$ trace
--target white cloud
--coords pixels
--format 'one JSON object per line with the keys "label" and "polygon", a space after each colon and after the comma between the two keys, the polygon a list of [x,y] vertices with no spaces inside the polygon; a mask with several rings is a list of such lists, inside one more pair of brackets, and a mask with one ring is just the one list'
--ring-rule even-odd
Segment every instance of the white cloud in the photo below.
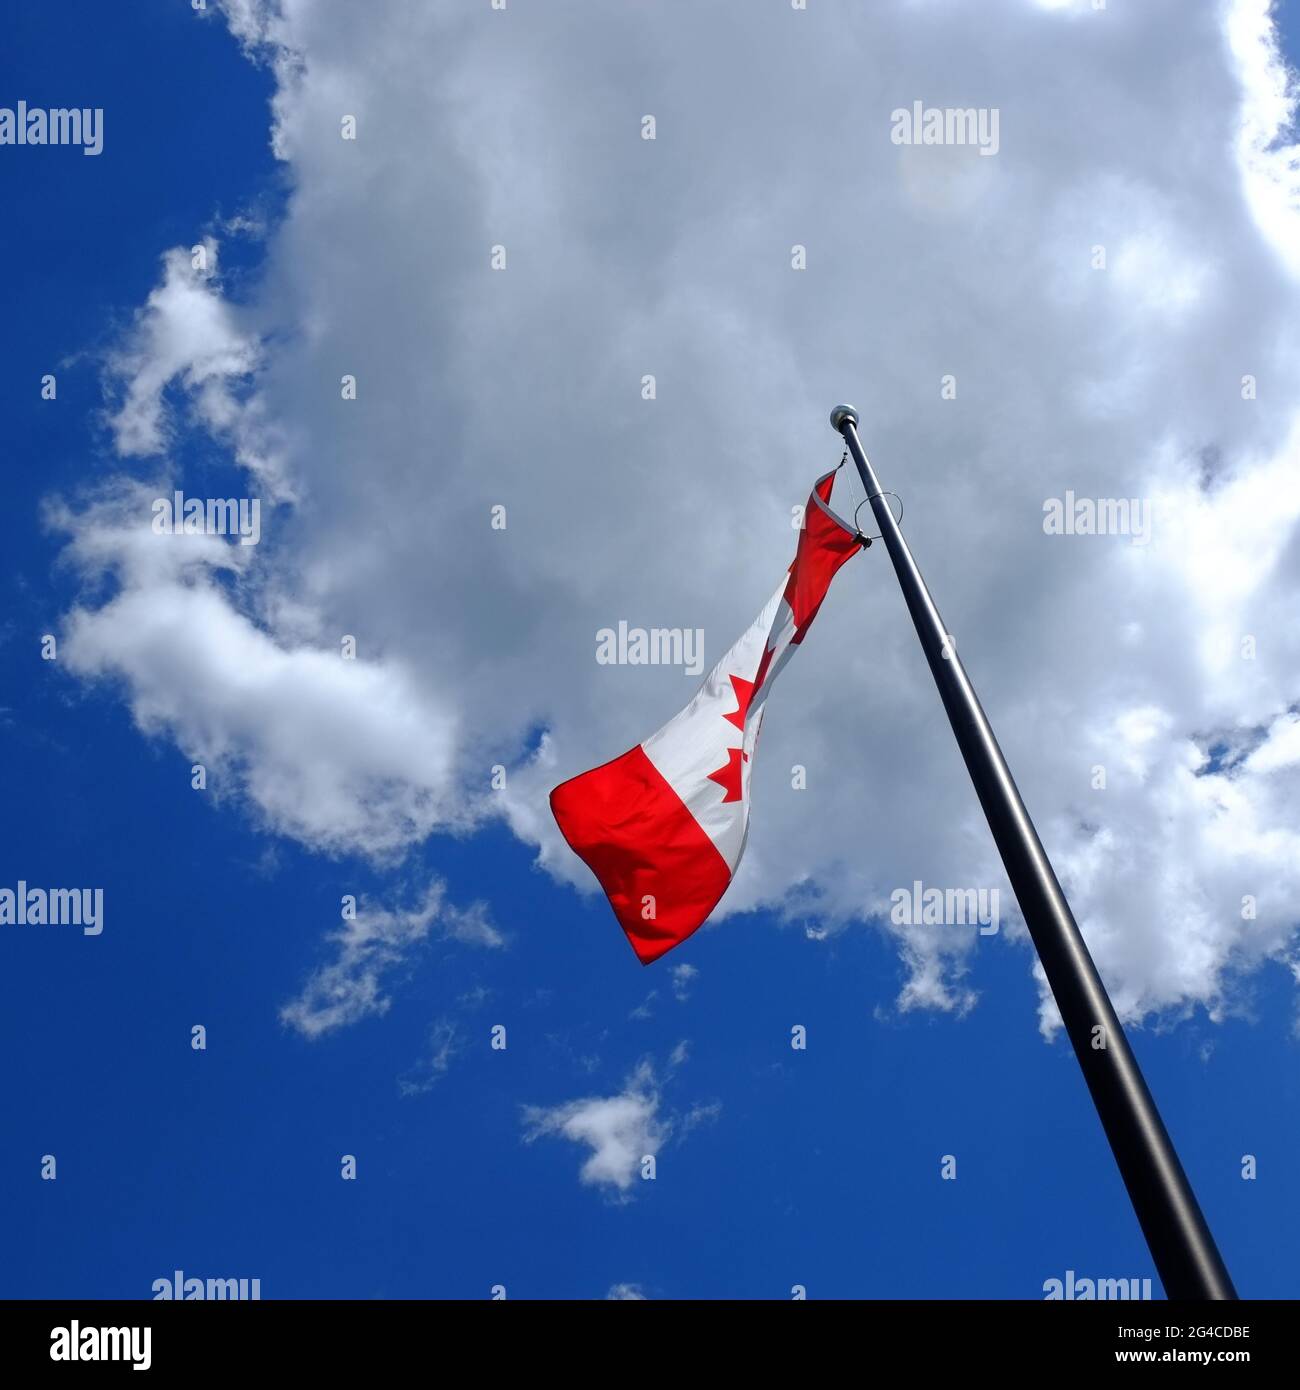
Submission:
{"label": "white cloud", "polygon": [[[644,1058],[627,1077],[620,1092],[611,1096],[582,1098],[552,1107],[524,1106],[522,1115],[525,1142],[531,1143],[542,1137],[561,1137],[592,1149],[578,1174],[583,1184],[603,1188],[618,1201],[630,1200],[636,1183],[642,1180],[642,1159],[656,1156],[671,1139],[680,1144],[696,1127],[715,1120],[721,1112],[720,1102],[695,1103],[685,1112],[669,1112],[663,1105],[661,1083],[650,1060]],[[689,1045],[684,1039],[674,1046],[663,1069],[663,1079],[670,1083],[688,1059]]]}
{"label": "white cloud", "polygon": [[659,991],[651,989],[645,999],[629,1013],[628,1018],[635,1020],[648,1020],[654,1016],[653,1004],[657,997]]}
{"label": "white cloud", "polygon": [[647,1297],[638,1284],[624,1282],[613,1284],[605,1296],[606,1300],[623,1301],[646,1301]]}
{"label": "white cloud", "polygon": [[108,421],[119,456],[156,456],[165,454],[178,429],[164,395],[171,386],[185,393],[189,419],[230,447],[236,464],[248,470],[276,499],[293,495],[282,473],[276,428],[265,420],[260,398],[247,387],[263,358],[258,338],[239,323],[239,316],[222,294],[216,275],[218,246],[210,235],[190,249],[175,247],[163,256],[163,282],[153,291],[121,345],[106,359],[106,377],[122,400]]}
{"label": "white cloud", "polygon": [[[281,1008],[281,1021],[312,1040],[366,1017],[386,1013],[391,1002],[384,992],[384,981],[436,929],[442,937],[494,947],[501,944],[501,938],[488,923],[481,904],[462,911],[447,901],[445,884],[435,880],[414,906],[395,908],[358,904],[356,915],[329,935],[335,947],[334,959],[314,969],[298,996]],[[440,1075],[454,1050],[455,1035],[440,1035],[436,1026],[428,1066]]]}
{"label": "white cloud", "polygon": [[592,1149],[579,1171],[582,1184],[611,1189],[625,1199],[640,1178],[643,1157],[657,1155],[672,1131],[672,1122],[660,1114],[660,1094],[650,1062],[643,1062],[631,1073],[619,1095],[574,1100],[551,1108],[528,1106],[524,1111],[525,1138],[528,1143],[544,1136],[559,1136]]}
{"label": "white cloud", "polygon": [[[450,782],[457,715],[428,695],[399,660],[366,656],[363,637],[357,659],[344,659],[340,631],[333,648],[275,636],[253,616],[257,598],[248,585],[254,551],[213,536],[159,536],[151,531],[151,499],[170,495],[169,485],[118,483],[78,511],[57,500],[46,510],[50,525],[75,537],[66,555],[87,582],[87,597],[65,616],[60,650],[65,668],[78,677],[123,681],[139,728],[174,740],[186,759],[206,766],[213,792],[238,786],[262,825],[329,853],[356,851],[382,860],[466,813]],[[97,602],[105,578],[117,584],[111,599]]]}
{"label": "white cloud", "polygon": [[1300,158],[1295,145],[1287,142],[1286,136],[1293,128],[1300,91],[1294,71],[1288,68],[1277,48],[1274,0],[1236,0],[1226,8],[1226,34],[1243,79],[1243,95],[1238,137],[1238,151],[1246,196],[1256,221],[1294,273],[1300,274],[1300,241],[1296,235],[1296,218],[1300,205]]}
{"label": "white cloud", "polygon": [[442,1017],[431,1026],[427,1054],[398,1081],[402,1095],[412,1096],[426,1093],[447,1073],[454,1057],[464,1048],[456,1021]]}
{"label": "white cloud", "polygon": [[[129,489],[58,513],[88,586],[64,633],[70,670],[120,679],[139,723],[225,770],[266,825],[328,851],[395,857],[440,828],[467,829],[495,808],[557,878],[587,890],[590,877],[559,840],[544,801],[554,781],[622,752],[679,707],[689,682],[670,669],[597,667],[593,634],[611,621],[704,627],[709,654],[729,645],[790,559],[789,508],[838,451],[824,419],[830,403],[854,398],[884,482],[906,498],[906,526],[1123,1016],[1231,1009],[1240,974],[1295,952],[1294,719],[1300,696],[1300,514],[1296,156],[1280,140],[1294,101],[1262,0],[1194,8],[1164,0],[1124,9],[875,5],[854,10],[828,46],[814,11],[757,11],[742,28],[719,10],[555,5],[471,24],[438,7],[228,3],[232,28],[276,73],[272,145],[291,166],[293,192],[256,289],[236,308],[177,251],[113,366],[117,447],[153,456],[188,424],[208,429],[285,504],[252,557],[211,543],[167,551],[139,531]],[[819,939],[879,915],[898,884],[997,885],[1003,878],[879,546],[847,567],[768,713],[748,856],[724,911],[771,905]],[[898,1004],[963,1013],[978,993],[974,935],[897,932],[907,976]],[[891,145],[889,111],[944,91],[1000,109],[1000,153]],[[1043,535],[1042,503],[1065,492],[1158,502],[1152,541]],[[1220,767],[1204,761],[1210,747],[1251,743],[1248,757]],[[363,657],[348,667],[333,655],[341,633],[357,633]],[[480,795],[495,761],[511,765],[508,792]],[[658,140],[639,139],[642,105],[658,115]],[[342,373],[358,375],[357,401],[338,398]],[[358,140],[339,139],[341,115],[357,115]],[[808,270],[789,269],[793,243],[808,247]],[[492,245],[506,245],[509,270],[489,269]],[[957,400],[940,401],[942,374],[957,376]],[[488,527],[494,503],[508,507],[506,531]],[[793,763],[808,767],[807,790],[790,789]],[[657,374],[657,400],[640,399],[643,374]]]}
{"label": "white cloud", "polygon": [[949,939],[954,933],[951,927],[942,928],[909,926],[905,928],[890,926],[908,975],[896,1001],[899,1011],[929,1010],[963,1016],[977,1003],[977,993],[962,982],[969,968],[964,950],[959,946],[949,946]]}

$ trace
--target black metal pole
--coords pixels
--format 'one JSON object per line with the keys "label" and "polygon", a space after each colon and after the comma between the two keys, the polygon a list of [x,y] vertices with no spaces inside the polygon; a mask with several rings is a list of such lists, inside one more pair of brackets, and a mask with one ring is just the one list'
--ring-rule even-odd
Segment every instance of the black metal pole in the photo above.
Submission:
{"label": "black metal pole", "polygon": [[831,422],[851,452],[959,746],[1164,1287],[1169,1299],[1236,1299],[1236,1292],[1104,987],[986,717],[857,435],[858,412],[843,404],[832,411]]}

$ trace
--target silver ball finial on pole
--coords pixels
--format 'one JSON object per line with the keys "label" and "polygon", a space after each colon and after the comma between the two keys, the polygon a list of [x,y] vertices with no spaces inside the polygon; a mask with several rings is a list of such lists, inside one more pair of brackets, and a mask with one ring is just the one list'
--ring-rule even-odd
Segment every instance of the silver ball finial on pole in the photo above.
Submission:
{"label": "silver ball finial on pole", "polygon": [[833,429],[839,434],[842,430],[842,426],[846,420],[851,421],[856,427],[860,419],[859,413],[852,405],[841,404],[834,407],[830,414],[830,422]]}

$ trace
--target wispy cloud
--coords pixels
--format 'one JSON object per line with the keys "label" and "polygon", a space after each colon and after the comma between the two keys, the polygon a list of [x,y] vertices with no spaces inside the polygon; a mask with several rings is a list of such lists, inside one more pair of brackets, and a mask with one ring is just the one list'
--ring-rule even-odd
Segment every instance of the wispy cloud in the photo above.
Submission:
{"label": "wispy cloud", "polygon": [[680,1002],[686,1002],[689,997],[692,985],[699,974],[698,968],[688,963],[682,963],[671,967],[670,975],[675,998]]}
{"label": "wispy cloud", "polygon": [[425,1056],[405,1075],[398,1082],[401,1093],[408,1096],[422,1094],[430,1090],[448,1071],[452,1060],[464,1047],[458,1026],[454,1020],[447,1018],[440,1018],[433,1023],[430,1032],[428,1049]]}
{"label": "wispy cloud", "polygon": [[434,880],[416,906],[400,908],[358,906],[356,916],[330,935],[337,951],[334,959],[312,972],[299,995],[280,1010],[281,1021],[311,1040],[370,1016],[386,1012],[392,1003],[384,991],[384,980],[430,935],[496,949],[504,940],[490,922],[482,903],[461,910],[448,902],[445,882]]}
{"label": "wispy cloud", "polygon": [[[285,474],[277,428],[267,419],[260,397],[249,386],[263,359],[258,337],[241,323],[239,313],[221,292],[217,274],[218,243],[209,236],[191,248],[175,247],[163,256],[163,280],[150,294],[125,339],[106,357],[105,374],[110,391],[120,399],[108,422],[119,456],[164,456],[185,422],[197,425],[231,448],[236,463],[257,477],[261,488],[282,501],[293,494]],[[187,414],[178,419],[166,392],[176,384]]]}

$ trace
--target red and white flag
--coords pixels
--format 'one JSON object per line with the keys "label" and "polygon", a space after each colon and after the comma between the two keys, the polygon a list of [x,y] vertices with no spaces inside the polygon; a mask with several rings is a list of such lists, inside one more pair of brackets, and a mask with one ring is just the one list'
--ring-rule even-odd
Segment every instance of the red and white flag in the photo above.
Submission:
{"label": "red and white flag", "polygon": [[550,795],[551,809],[569,845],[595,873],[639,959],[648,965],[702,926],[726,890],[740,862],[748,831],[752,762],[771,685],[806,634],[838,569],[862,544],[856,530],[829,509],[834,470],[818,480],[809,499],[795,557],[785,579],[749,629],[719,661],[686,708],[651,737],[614,760],[560,784]]}

